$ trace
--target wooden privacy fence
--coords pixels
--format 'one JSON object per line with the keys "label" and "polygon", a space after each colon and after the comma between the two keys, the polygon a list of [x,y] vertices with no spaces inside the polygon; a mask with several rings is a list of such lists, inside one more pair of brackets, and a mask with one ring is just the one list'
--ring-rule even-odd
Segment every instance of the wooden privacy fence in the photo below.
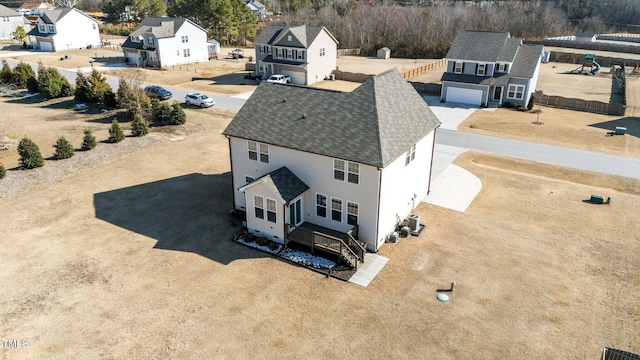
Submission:
{"label": "wooden privacy fence", "polygon": [[603,51],[616,52],[635,54],[640,54],[640,46],[636,45],[629,45],[606,43],[582,43],[570,41],[546,40],[541,40],[537,41],[531,40],[524,40],[524,44],[540,44],[545,46],[569,48]]}
{"label": "wooden privacy fence", "polygon": [[588,101],[580,99],[570,98],[566,98],[559,96],[552,96],[544,94],[540,92],[536,92],[536,103],[544,106],[588,112],[601,114],[605,114],[619,116],[623,116],[625,112],[625,105],[618,103],[607,103],[596,101]]}
{"label": "wooden privacy fence", "polygon": [[[568,53],[563,52],[551,51],[549,59],[550,62],[554,62],[574,64],[583,64],[585,59],[584,54]],[[622,65],[629,66],[633,67],[636,60],[601,56],[597,55],[595,58],[596,62],[602,66],[603,68],[607,68],[613,65]]]}
{"label": "wooden privacy fence", "polygon": [[424,73],[430,71],[440,68],[446,64],[446,60],[444,59],[439,60],[439,61],[411,69],[402,73],[403,78],[405,79],[409,79],[416,76]]}
{"label": "wooden privacy fence", "polygon": [[[430,71],[435,70],[442,67],[446,65],[446,59],[442,59],[432,63],[417,67],[401,73],[404,79],[409,79],[423,73]],[[346,81],[357,82],[362,83],[366,81],[374,75],[368,74],[354,73],[341,71],[337,68],[333,73],[336,80],[341,80]]]}
{"label": "wooden privacy fence", "polygon": [[360,54],[360,49],[358,48],[354,48],[356,49],[338,49],[337,52],[337,56],[359,56]]}

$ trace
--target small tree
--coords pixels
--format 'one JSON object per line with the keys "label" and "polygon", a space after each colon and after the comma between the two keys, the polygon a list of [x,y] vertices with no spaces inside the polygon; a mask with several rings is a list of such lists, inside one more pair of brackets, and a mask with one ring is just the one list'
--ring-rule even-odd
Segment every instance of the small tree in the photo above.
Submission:
{"label": "small tree", "polygon": [[19,42],[24,43],[26,40],[27,34],[23,26],[18,26],[14,32],[12,34],[15,39],[21,41]]}
{"label": "small tree", "polygon": [[90,86],[90,97],[89,101],[96,103],[104,103],[105,97],[106,92],[112,92],[111,86],[107,83],[107,79],[101,72],[94,68],[90,74],[87,79]]}
{"label": "small tree", "polygon": [[48,67],[49,68],[44,68],[39,72],[38,81],[38,88],[40,92],[49,98],[53,98],[64,97],[73,95],[73,89],[67,79],[62,76],[56,68]]}
{"label": "small tree", "polygon": [[154,116],[154,122],[157,124],[167,123],[171,121],[172,111],[172,106],[165,102],[166,103],[159,103],[156,113]]}
{"label": "small tree", "polygon": [[117,120],[115,119],[114,119],[111,127],[109,130],[109,141],[113,143],[118,143],[122,141],[125,137],[125,135]]}
{"label": "small tree", "polygon": [[1,164],[0,165],[0,179],[3,179],[6,175],[6,171],[5,167]]}
{"label": "small tree", "polygon": [[531,96],[530,100],[527,105],[527,110],[530,111],[534,108],[535,103],[534,98],[534,96]]}
{"label": "small tree", "polygon": [[91,97],[90,88],[89,83],[83,73],[80,69],[78,69],[76,78],[75,85],[74,99],[78,102],[88,102]]}
{"label": "small tree", "polygon": [[113,108],[117,107],[117,100],[116,95],[111,89],[104,94],[104,100],[103,102],[106,107]]}
{"label": "small tree", "polygon": [[41,154],[39,147],[30,139],[25,137],[20,142],[17,149],[20,156],[20,161],[23,166],[27,169],[31,169],[44,166],[44,160]]}
{"label": "small tree", "polygon": [[55,150],[54,155],[57,160],[66,159],[72,157],[74,154],[74,149],[67,139],[61,136],[57,141],[54,146]]}
{"label": "small tree", "polygon": [[136,114],[133,121],[131,125],[132,127],[132,135],[138,137],[147,135],[149,132],[149,125],[148,123],[143,117],[138,114]]}
{"label": "small tree", "polygon": [[12,82],[12,71],[10,67],[5,59],[3,59],[2,62],[2,68],[0,71],[0,83],[9,84]]}
{"label": "small tree", "polygon": [[23,89],[27,87],[27,82],[29,78],[36,78],[36,74],[31,66],[21,61],[13,70],[12,73],[11,82],[19,87]]}
{"label": "small tree", "polygon": [[84,150],[90,150],[96,147],[97,144],[95,136],[92,134],[91,130],[85,128],[84,133],[83,142],[81,148]]}
{"label": "small tree", "polygon": [[170,120],[171,125],[181,125],[185,123],[186,121],[186,114],[183,109],[178,102],[174,102],[172,106],[172,108]]}

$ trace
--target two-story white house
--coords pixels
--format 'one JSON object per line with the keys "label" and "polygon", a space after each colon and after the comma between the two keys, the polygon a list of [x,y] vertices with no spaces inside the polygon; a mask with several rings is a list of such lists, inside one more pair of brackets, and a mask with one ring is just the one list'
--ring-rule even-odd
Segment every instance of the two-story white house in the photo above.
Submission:
{"label": "two-story white house", "polygon": [[287,75],[291,77],[291,84],[308,85],[328,78],[336,68],[338,40],[323,26],[309,26],[305,25],[297,26],[281,26],[269,25],[259,34],[254,42],[256,57],[256,75],[267,79],[270,75],[277,74]]}
{"label": "two-story white house", "polygon": [[61,7],[50,10],[44,10],[37,20],[36,25],[28,34],[34,38],[31,43],[37,50],[54,52],[59,51],[74,50],[100,46],[100,36],[97,21],[76,8]]}
{"label": "two-story white house", "polygon": [[122,45],[124,55],[129,63],[141,66],[165,67],[175,65],[199,62],[209,60],[209,44],[207,40],[207,31],[188,19],[169,17],[155,17],[147,16],[143,20]]}
{"label": "two-story white house", "polygon": [[252,233],[286,245],[290,241],[308,244],[310,234],[329,234],[336,238],[348,233],[364,244],[369,251],[376,251],[429,192],[435,135],[440,122],[422,98],[397,70],[392,69],[371,78],[350,93],[291,85],[262,82],[223,132],[229,141],[232,175],[234,209],[246,212],[247,228]]}
{"label": "two-story white house", "polygon": [[469,104],[477,106],[501,105],[505,103],[517,104],[526,106],[535,90],[543,52],[543,46],[523,44],[522,39],[516,38],[511,38],[509,32],[460,31],[457,35],[446,56],[447,68],[441,79],[442,84],[441,101]]}
{"label": "two-story white house", "polygon": [[22,26],[27,33],[31,29],[30,22],[21,14],[15,11],[0,4],[0,39],[4,40],[7,39],[14,39],[14,33],[18,27]]}

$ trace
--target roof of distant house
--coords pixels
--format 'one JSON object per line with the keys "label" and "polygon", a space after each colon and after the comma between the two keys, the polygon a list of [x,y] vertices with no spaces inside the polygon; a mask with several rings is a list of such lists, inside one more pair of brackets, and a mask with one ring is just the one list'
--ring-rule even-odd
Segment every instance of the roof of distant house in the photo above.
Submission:
{"label": "roof of distant house", "polygon": [[0,4],[0,16],[5,16],[3,17],[12,16],[21,16],[23,15],[5,6]]}
{"label": "roof of distant house", "polygon": [[256,44],[275,44],[280,38],[283,35],[288,31],[299,40],[303,46],[307,48],[313,43],[318,35],[324,30],[325,30],[337,44],[338,42],[326,28],[322,26],[292,25],[279,26],[277,25],[268,25],[263,29],[254,42]]}
{"label": "roof of distant house", "polygon": [[224,131],[224,135],[250,140],[380,167],[384,167],[403,154],[414,144],[422,139],[439,126],[440,122],[423,99],[395,68],[371,78],[350,93],[291,85],[262,82]]}

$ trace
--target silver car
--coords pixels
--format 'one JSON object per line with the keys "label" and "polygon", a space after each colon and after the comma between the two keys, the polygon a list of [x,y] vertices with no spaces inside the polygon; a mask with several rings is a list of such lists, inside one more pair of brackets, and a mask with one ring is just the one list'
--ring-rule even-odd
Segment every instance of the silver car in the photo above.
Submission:
{"label": "silver car", "polygon": [[207,96],[207,95],[200,93],[188,93],[185,97],[185,101],[186,105],[192,105],[199,106],[202,108],[209,107],[215,105],[215,102],[213,98]]}

